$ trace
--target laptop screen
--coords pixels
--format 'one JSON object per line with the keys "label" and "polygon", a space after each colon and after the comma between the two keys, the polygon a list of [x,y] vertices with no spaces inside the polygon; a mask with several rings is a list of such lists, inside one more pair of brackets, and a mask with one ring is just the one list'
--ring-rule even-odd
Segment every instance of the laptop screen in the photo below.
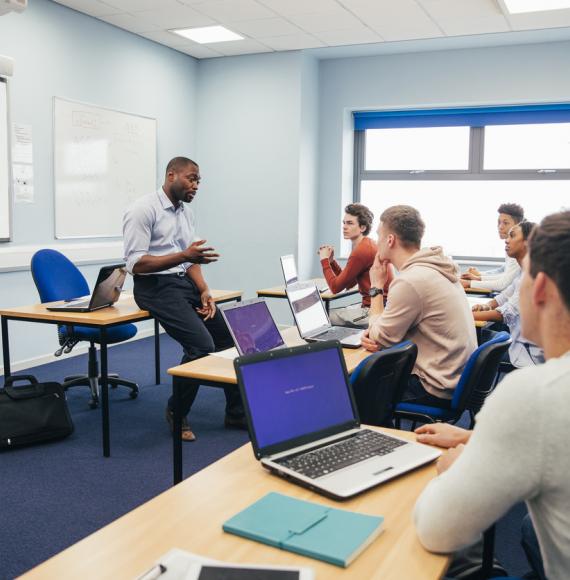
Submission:
{"label": "laptop screen", "polygon": [[126,267],[122,264],[117,266],[108,266],[101,268],[96,285],[94,289],[90,304],[90,308],[96,308],[114,303],[119,299],[121,291],[127,275]]}
{"label": "laptop screen", "polygon": [[225,318],[241,354],[248,354],[268,351],[284,344],[282,337],[264,300],[260,300],[247,304],[225,307],[223,311]]}
{"label": "laptop screen", "polygon": [[294,255],[286,255],[281,257],[281,261],[285,282],[286,286],[287,285],[297,282],[298,280],[297,270]]}
{"label": "laptop screen", "polygon": [[311,351],[307,351],[290,356],[277,357],[266,360],[244,364],[240,367],[242,383],[258,447],[263,448],[317,432],[338,425],[356,420],[349,393],[349,389],[340,357],[342,352],[336,347]]}
{"label": "laptop screen", "polygon": [[288,287],[287,293],[301,336],[305,336],[309,335],[316,330],[329,325],[329,321],[322,303],[318,290],[314,284],[304,284],[301,286]]}

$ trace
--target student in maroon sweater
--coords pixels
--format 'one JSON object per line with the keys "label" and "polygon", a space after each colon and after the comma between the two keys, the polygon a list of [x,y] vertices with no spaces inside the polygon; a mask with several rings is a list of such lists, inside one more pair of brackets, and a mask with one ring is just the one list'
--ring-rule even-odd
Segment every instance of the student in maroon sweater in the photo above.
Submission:
{"label": "student in maroon sweater", "polygon": [[330,315],[331,324],[336,325],[363,328],[368,328],[368,312],[370,305],[370,282],[369,271],[374,261],[377,249],[375,243],[367,237],[371,230],[373,219],[373,214],[367,207],[361,204],[354,203],[346,206],[343,221],[343,238],[351,241],[352,250],[344,269],[334,260],[334,248],[328,245],[320,246],[319,253],[323,273],[330,289],[334,294],[350,288],[357,284],[362,298],[362,304],[331,310]]}

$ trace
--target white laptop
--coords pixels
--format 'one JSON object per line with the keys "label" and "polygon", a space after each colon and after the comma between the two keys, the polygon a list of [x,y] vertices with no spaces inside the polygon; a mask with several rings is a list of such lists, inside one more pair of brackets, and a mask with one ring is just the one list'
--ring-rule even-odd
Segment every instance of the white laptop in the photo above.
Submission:
{"label": "white laptop", "polygon": [[119,299],[127,274],[125,264],[119,264],[115,265],[105,266],[101,268],[92,294],[87,296],[73,298],[66,301],[62,304],[47,307],[47,310],[53,311],[74,312],[89,312],[110,306],[115,303]]}
{"label": "white laptop", "polygon": [[248,423],[249,432],[255,456],[265,468],[278,475],[336,499],[345,499],[436,459],[442,452],[432,447],[361,428],[340,345],[336,341],[289,348],[236,358],[234,364]]}
{"label": "white laptop", "polygon": [[235,344],[237,351],[241,355],[267,351],[286,346],[266,303],[263,299],[257,298],[240,302],[234,302],[226,305],[220,306],[220,310]]}
{"label": "white laptop", "polygon": [[337,340],[345,347],[356,348],[360,347],[363,330],[339,326],[333,326],[330,322],[326,310],[316,286],[313,282],[299,282],[286,286],[286,294],[300,335],[304,340],[311,342]]}
{"label": "white laptop", "polygon": [[[281,265],[285,282],[285,286],[299,282],[298,277],[296,263],[294,255],[290,254],[288,255],[280,256]],[[330,292],[329,288],[324,278],[318,278],[309,281],[314,282],[320,292]]]}

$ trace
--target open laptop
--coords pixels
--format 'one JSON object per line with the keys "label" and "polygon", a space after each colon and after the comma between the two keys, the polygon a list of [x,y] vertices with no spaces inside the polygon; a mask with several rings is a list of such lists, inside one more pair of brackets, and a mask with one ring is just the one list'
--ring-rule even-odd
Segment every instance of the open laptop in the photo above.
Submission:
{"label": "open laptop", "polygon": [[286,293],[300,336],[305,340],[309,342],[333,340],[339,340],[344,347],[353,348],[360,347],[363,330],[359,329],[331,325],[326,310],[316,286],[313,282],[298,282],[285,287]]}
{"label": "open laptop", "polygon": [[[288,255],[280,256],[281,265],[285,282],[285,286],[299,282],[298,277],[296,263],[294,255],[290,254]],[[324,278],[318,278],[310,281],[314,282],[320,292],[328,292],[329,288]]]}
{"label": "open laptop", "polygon": [[268,351],[286,346],[266,303],[263,299],[257,298],[240,302],[236,302],[219,307],[236,347],[237,351],[241,355]]}
{"label": "open laptop", "polygon": [[236,358],[234,364],[248,423],[249,432],[255,456],[270,471],[335,499],[345,499],[433,460],[441,454],[438,449],[360,427],[355,401],[348,378],[341,348],[337,341],[289,348]]}
{"label": "open laptop", "polygon": [[110,306],[118,300],[127,275],[125,264],[112,265],[101,267],[93,293],[89,296],[85,296],[71,299],[62,304],[55,306],[48,306],[47,309],[51,311],[76,312],[89,312]]}

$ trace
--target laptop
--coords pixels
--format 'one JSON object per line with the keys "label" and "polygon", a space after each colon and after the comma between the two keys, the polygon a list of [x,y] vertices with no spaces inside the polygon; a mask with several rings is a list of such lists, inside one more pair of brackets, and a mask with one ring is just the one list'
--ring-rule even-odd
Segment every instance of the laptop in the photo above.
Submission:
{"label": "laptop", "polygon": [[[299,282],[298,277],[296,263],[294,255],[290,254],[288,255],[280,256],[281,265],[285,282],[285,286]],[[329,292],[329,288],[324,278],[318,278],[310,281],[314,282],[320,292]]]}
{"label": "laptop", "polygon": [[300,336],[307,342],[334,340],[340,341],[343,346],[349,348],[359,348],[364,330],[340,326],[333,326],[330,321],[318,290],[313,282],[298,282],[285,287],[286,293]]}
{"label": "laptop", "polygon": [[250,436],[255,456],[265,468],[275,474],[335,499],[345,499],[436,459],[441,453],[438,449],[361,427],[340,344],[332,341],[327,343],[311,344],[240,357],[233,361],[246,414]]}
{"label": "laptop", "polygon": [[219,307],[237,349],[240,355],[262,352],[284,347],[285,344],[266,303],[263,299],[257,298],[240,302],[236,302]]}
{"label": "laptop", "polygon": [[104,266],[100,270],[93,292],[90,296],[85,296],[71,299],[62,304],[55,306],[48,306],[47,310],[53,311],[70,312],[90,312],[110,306],[118,300],[127,275],[125,264],[118,264],[116,265]]}

